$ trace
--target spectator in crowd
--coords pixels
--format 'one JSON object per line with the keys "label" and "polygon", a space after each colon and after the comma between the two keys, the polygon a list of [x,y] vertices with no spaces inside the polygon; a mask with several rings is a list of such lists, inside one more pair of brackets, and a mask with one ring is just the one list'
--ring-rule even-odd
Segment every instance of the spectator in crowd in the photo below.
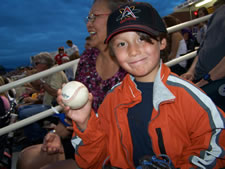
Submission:
{"label": "spectator in crowd", "polygon": [[214,13],[210,19],[209,19],[207,32],[205,38],[198,51],[197,55],[188,71],[181,76],[184,78],[190,80],[196,83],[196,85],[202,88],[212,99],[215,103],[225,111],[225,96],[224,92],[225,80],[225,72],[224,68],[225,68],[224,64],[225,58],[225,50],[224,46],[225,42],[225,36],[224,32],[225,28],[225,4],[218,9]]}
{"label": "spectator in crowd", "polygon": [[[73,81],[75,78],[74,70],[72,66],[70,67],[65,69],[64,71],[69,81]],[[68,56],[64,56],[63,58],[62,56],[62,63],[66,63],[70,61],[70,58]]]}
{"label": "spectator in crowd", "polygon": [[[11,164],[11,160],[12,150],[10,143],[11,143],[7,133],[3,135],[0,135],[0,168],[9,168],[10,164]],[[11,117],[9,112],[10,110],[10,103],[7,97],[7,92],[3,92],[1,93],[0,94],[0,128],[6,127],[6,126],[10,124],[10,117]],[[3,85],[5,85],[4,78],[5,77],[0,76],[0,87]]]}
{"label": "spectator in crowd", "polygon": [[[198,27],[198,29],[196,37],[199,44],[201,44],[204,39],[207,29],[207,22],[208,21],[199,23],[197,27]],[[205,16],[209,14],[207,9],[206,7],[202,7],[198,9],[197,16],[199,18]]]}
{"label": "spectator in crowd", "polygon": [[79,61],[76,73],[76,80],[81,82],[86,85],[88,89],[94,96],[93,107],[96,112],[103,99],[108,91],[116,84],[122,81],[126,73],[111,56],[107,46],[104,42],[106,35],[106,24],[108,15],[120,5],[129,1],[127,0],[119,0],[115,1],[109,0],[95,0],[89,14],[86,25],[91,38],[90,43],[92,47],[84,52]]}
{"label": "spectator in crowd", "polygon": [[192,31],[188,28],[185,28],[181,30],[181,32],[186,43],[187,47],[187,53],[194,51],[196,46],[198,45],[197,42],[196,38],[192,35]]}
{"label": "spectator in crowd", "polygon": [[[185,28],[181,30],[181,32],[186,43],[187,47],[187,53],[189,53],[195,51],[195,47],[199,46],[198,45],[197,38],[196,40],[195,36],[193,36],[192,32],[189,28]],[[187,62],[186,69],[190,69],[189,68],[192,63],[194,59],[195,58],[190,58],[192,59],[188,59]]]}
{"label": "spectator in crowd", "polygon": [[[168,60],[166,61],[169,61],[173,59],[178,58],[183,55],[187,53],[187,48],[186,43],[180,31],[175,31],[177,32],[170,33],[168,36],[168,44],[167,49],[169,54],[168,56]],[[172,72],[176,73],[176,74],[180,75],[186,72],[187,61],[183,61],[179,63],[171,67],[170,67]],[[171,27],[176,25],[180,23],[180,21],[175,17],[171,15],[167,15],[169,16],[165,16],[163,19],[166,25],[166,27]]]}
{"label": "spectator in crowd", "polygon": [[[129,73],[122,82],[112,89],[107,95],[98,110],[98,115],[97,117],[91,107],[92,97],[90,93],[89,100],[85,106],[77,110],[73,110],[68,107],[64,107],[66,114],[72,119],[74,132],[72,141],[75,149],[75,158],[77,163],[80,168],[103,168],[107,165],[118,168],[135,168],[141,165],[141,168],[164,168],[160,162],[160,157],[167,157],[167,160],[171,158],[171,163],[167,163],[167,168],[220,168],[225,166],[225,149],[224,138],[225,140],[224,112],[215,105],[207,95],[194,85],[171,73],[169,68],[160,61],[160,51],[166,47],[166,39],[167,31],[163,22],[156,10],[150,4],[137,2],[128,4],[120,7],[109,16],[107,26],[107,36],[105,43],[109,44],[109,49],[120,65]],[[57,101],[63,107],[61,91],[59,89]],[[56,166],[50,166],[43,169],[59,168]],[[145,163],[139,163],[144,157]],[[166,165],[166,159],[163,164]]]}
{"label": "spectator in crowd", "polygon": [[[10,109],[10,104],[7,94],[7,92],[2,92],[4,93],[0,93],[0,97],[4,104],[4,108],[7,113]],[[0,76],[0,86],[6,85],[5,84],[5,82],[4,77]]]}
{"label": "spectator in crowd", "polygon": [[62,63],[62,59],[64,56],[68,56],[67,55],[64,50],[64,47],[59,47],[58,50],[58,54],[54,57],[55,59],[56,64],[61,65]]}
{"label": "spectator in crowd", "polygon": [[66,42],[67,44],[71,49],[72,50],[70,54],[69,55],[70,60],[74,60],[79,58],[80,56],[78,47],[74,44],[73,44],[72,40],[67,40]]}
{"label": "spectator in crowd", "polygon": [[[94,0],[92,7],[88,16],[86,25],[91,38],[90,43],[92,48],[85,50],[83,54],[80,57],[80,59],[76,73],[75,80],[79,81],[86,85],[88,89],[93,95],[94,97],[92,106],[96,113],[99,106],[102,102],[104,98],[107,93],[112,87],[118,83],[120,83],[126,74],[126,71],[120,68],[116,60],[111,57],[108,47],[109,46],[103,43],[106,37],[106,26],[108,15],[120,5],[128,2],[128,0]],[[63,157],[65,152],[66,159],[74,158],[74,147],[68,148],[64,151],[58,136],[53,133],[49,133],[46,137],[43,145],[34,146],[26,149],[22,152],[18,161],[19,165],[23,165],[22,169],[33,167],[37,164],[44,165],[36,161],[22,160],[25,159],[37,159],[43,162],[46,159],[42,159],[44,151],[51,154],[54,153],[51,151],[56,150],[53,152],[58,154],[61,158],[63,151]],[[67,146],[69,141],[71,147],[71,138],[67,140],[63,140],[63,144],[65,149],[65,143]],[[34,157],[31,152],[40,152],[40,150],[43,152],[40,154],[36,153]],[[52,144],[54,143],[60,143],[58,144]],[[74,162],[72,159],[72,165]]]}
{"label": "spectator in crowd", "polygon": [[[61,71],[59,72],[58,72],[43,78],[42,79],[31,82],[32,87],[39,91],[43,91],[45,95],[41,99],[39,104],[34,104],[22,106],[19,107],[18,112],[18,118],[21,120],[31,116],[39,113],[50,108],[52,105],[56,104],[55,98],[58,89],[61,88],[63,83],[67,83],[68,81],[66,75]],[[41,127],[38,123],[32,123],[32,124],[25,127],[24,126],[24,130],[25,136],[26,136],[29,143],[37,143],[43,140],[43,138],[46,134],[46,130]],[[51,55],[47,52],[42,52],[34,57],[35,68],[37,69],[37,73],[48,69],[54,66],[54,60]]]}
{"label": "spectator in crowd", "polygon": [[85,38],[85,49],[87,50],[91,48],[91,43],[90,45],[91,38],[92,37],[88,36]]}
{"label": "spectator in crowd", "polygon": [[224,4],[225,4],[225,0],[217,0],[215,3],[214,1],[213,8],[214,11]]}

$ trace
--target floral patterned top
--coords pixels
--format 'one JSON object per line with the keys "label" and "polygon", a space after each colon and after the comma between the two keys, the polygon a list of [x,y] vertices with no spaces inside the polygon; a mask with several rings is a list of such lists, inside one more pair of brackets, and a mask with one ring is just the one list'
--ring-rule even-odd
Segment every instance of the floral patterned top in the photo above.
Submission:
{"label": "floral patterned top", "polygon": [[98,74],[96,70],[96,59],[100,52],[97,48],[92,48],[85,51],[84,52],[80,57],[80,61],[79,61],[76,73],[75,80],[81,82],[88,88],[89,92],[91,92],[94,97],[93,103],[92,107],[96,113],[99,106],[102,102],[105,96],[110,89],[119,82],[121,82],[126,74],[126,73],[121,67],[119,70],[114,76],[109,79],[105,80],[102,80],[100,76]]}

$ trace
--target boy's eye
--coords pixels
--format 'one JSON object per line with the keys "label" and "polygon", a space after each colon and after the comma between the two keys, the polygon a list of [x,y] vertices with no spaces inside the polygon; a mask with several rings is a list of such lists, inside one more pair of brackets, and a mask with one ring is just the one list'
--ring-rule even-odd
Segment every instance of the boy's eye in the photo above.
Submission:
{"label": "boy's eye", "polygon": [[117,44],[117,47],[121,47],[125,46],[125,42],[121,42]]}
{"label": "boy's eye", "polygon": [[144,41],[145,39],[143,37],[139,37],[139,41]]}

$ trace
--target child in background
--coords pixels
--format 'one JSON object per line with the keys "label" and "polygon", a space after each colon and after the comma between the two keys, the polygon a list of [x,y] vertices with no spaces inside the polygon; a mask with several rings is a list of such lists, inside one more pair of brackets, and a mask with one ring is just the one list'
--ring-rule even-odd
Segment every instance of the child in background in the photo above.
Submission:
{"label": "child in background", "polygon": [[[108,19],[107,28],[107,37],[105,41],[121,67],[129,73],[122,82],[116,85],[108,94],[98,110],[97,116],[91,108],[93,96],[90,93],[88,103],[79,110],[73,110],[68,107],[64,107],[65,112],[73,121],[74,137],[72,141],[75,151],[75,158],[79,167],[84,168],[101,168],[108,164],[114,167],[121,168],[135,168],[140,165],[140,160],[144,158],[149,159],[154,159],[150,157],[166,156],[171,160],[175,168],[221,168],[225,166],[224,151],[225,147],[224,112],[214,104],[208,96],[191,83],[180,78],[176,75],[170,72],[169,68],[163,64],[160,58],[160,51],[166,47],[166,39],[167,31],[159,14],[150,4],[146,3],[136,2],[122,6],[111,14]],[[62,100],[61,90],[59,90],[57,101],[63,107]],[[151,168],[160,168],[160,163],[159,166],[151,166]],[[168,167],[172,168],[172,164],[168,162]]]}
{"label": "child in background", "polygon": [[67,56],[67,55],[64,50],[64,47],[59,47],[58,50],[58,54],[54,57],[56,64],[61,65],[62,63],[62,58]]}
{"label": "child in background", "polygon": [[[64,71],[69,81],[73,81],[75,78],[75,74],[73,68],[74,70],[73,66],[70,67],[65,69]],[[65,63],[69,62],[70,60],[71,59],[67,56],[63,56],[65,57],[62,57],[62,64]]]}

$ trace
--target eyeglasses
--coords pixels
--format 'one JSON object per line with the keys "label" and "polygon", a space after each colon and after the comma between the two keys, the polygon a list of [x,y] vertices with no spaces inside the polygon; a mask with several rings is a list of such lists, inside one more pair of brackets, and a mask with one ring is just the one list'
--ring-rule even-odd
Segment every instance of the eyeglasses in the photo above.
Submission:
{"label": "eyeglasses", "polygon": [[85,23],[92,22],[94,22],[96,18],[97,17],[102,15],[103,17],[105,15],[106,16],[110,14],[92,14],[88,15],[85,19]]}

